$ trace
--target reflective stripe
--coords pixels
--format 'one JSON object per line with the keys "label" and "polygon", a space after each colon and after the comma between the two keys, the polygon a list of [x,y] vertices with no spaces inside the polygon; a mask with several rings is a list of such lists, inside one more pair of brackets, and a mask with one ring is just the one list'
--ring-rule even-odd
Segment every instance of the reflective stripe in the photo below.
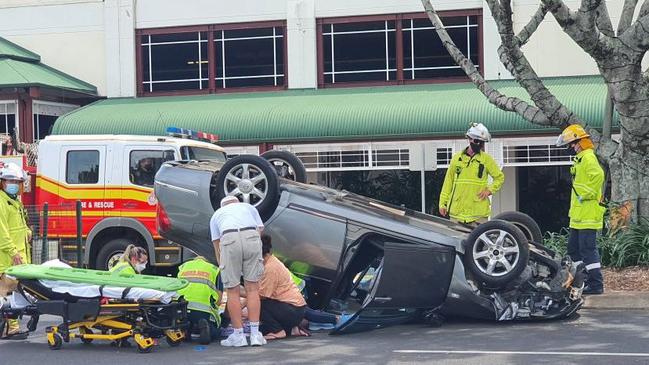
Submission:
{"label": "reflective stripe", "polygon": [[181,278],[185,279],[189,282],[191,283],[202,284],[206,285],[211,289],[215,291],[217,291],[215,284],[206,279],[193,277],[189,276],[181,276]]}
{"label": "reflective stripe", "polygon": [[591,271],[589,270],[597,269],[601,268],[601,263],[598,262],[596,263],[589,264],[585,266],[586,270]]}

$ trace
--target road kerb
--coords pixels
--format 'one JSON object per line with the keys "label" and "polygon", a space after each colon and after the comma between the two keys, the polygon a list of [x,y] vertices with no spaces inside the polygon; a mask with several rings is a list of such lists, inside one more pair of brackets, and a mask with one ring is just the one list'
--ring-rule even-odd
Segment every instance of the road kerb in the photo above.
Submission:
{"label": "road kerb", "polygon": [[585,302],[582,308],[587,309],[624,309],[645,310],[649,310],[649,292],[614,291],[608,291],[601,295],[588,295],[584,296]]}

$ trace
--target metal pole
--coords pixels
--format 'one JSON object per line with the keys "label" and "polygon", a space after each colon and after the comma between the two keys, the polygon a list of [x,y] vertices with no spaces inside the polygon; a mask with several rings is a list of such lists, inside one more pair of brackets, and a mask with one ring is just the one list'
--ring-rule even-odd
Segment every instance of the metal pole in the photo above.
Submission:
{"label": "metal pole", "polygon": [[426,149],[424,145],[422,144],[421,152],[422,154],[421,162],[422,160],[421,173],[421,211],[422,213],[426,213],[426,195],[425,182],[426,160]]}
{"label": "metal pole", "polygon": [[77,238],[76,236],[77,242],[77,268],[83,268],[82,247],[82,230],[81,201],[77,199],[76,204],[76,216]]}
{"label": "metal pole", "polygon": [[609,89],[607,92],[605,106],[604,116],[602,127],[602,136],[605,140],[611,138],[611,134],[613,115],[613,109],[614,111],[612,96]]}
{"label": "metal pole", "polygon": [[421,174],[421,205],[422,203],[421,208],[422,213],[426,213],[426,198],[425,179],[425,170],[422,169]]}
{"label": "metal pole", "polygon": [[44,203],[43,207],[42,216],[42,235],[41,240],[42,244],[41,251],[41,263],[46,262],[49,257],[48,233],[48,203]]}

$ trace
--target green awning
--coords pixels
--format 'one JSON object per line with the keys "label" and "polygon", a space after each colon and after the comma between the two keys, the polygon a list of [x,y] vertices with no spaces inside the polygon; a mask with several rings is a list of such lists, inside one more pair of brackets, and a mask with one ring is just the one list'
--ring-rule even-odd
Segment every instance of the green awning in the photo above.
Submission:
{"label": "green awning", "polygon": [[[119,134],[164,135],[168,125],[219,134],[222,144],[239,144],[264,142],[289,143],[317,141],[369,140],[410,138],[455,137],[462,136],[471,120],[485,123],[494,135],[556,133],[554,129],[546,128],[528,123],[514,113],[506,113],[489,104],[481,93],[471,83],[457,83],[361,88],[347,88],[296,90],[241,94],[242,93],[192,96],[121,98],[101,100],[60,117],[54,127],[53,134]],[[599,76],[546,79],[546,85],[563,102],[593,126],[601,125],[607,88]],[[506,94],[527,99],[525,92],[513,81],[497,81],[492,84]]]}
{"label": "green awning", "polygon": [[48,66],[40,62],[40,56],[0,37],[0,88],[27,87],[42,87],[66,90],[89,95],[97,95],[97,88],[94,86]]}

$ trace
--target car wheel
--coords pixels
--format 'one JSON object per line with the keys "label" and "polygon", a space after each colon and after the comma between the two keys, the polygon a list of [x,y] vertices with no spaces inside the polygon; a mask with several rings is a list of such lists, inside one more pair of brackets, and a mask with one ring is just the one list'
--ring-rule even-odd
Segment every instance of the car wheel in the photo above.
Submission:
{"label": "car wheel", "polygon": [[121,257],[129,244],[134,243],[128,239],[122,238],[118,238],[110,240],[103,244],[98,253],[97,256],[95,267],[98,270],[108,270],[114,266]]}
{"label": "car wheel", "polygon": [[527,265],[529,256],[529,244],[524,234],[515,226],[511,223],[499,220],[494,220],[480,225],[471,232],[465,242],[464,264],[473,276],[482,284],[490,288],[501,288],[511,281],[518,277]]}
{"label": "car wheel", "polygon": [[275,169],[280,177],[295,181],[302,183],[306,183],[307,179],[306,174],[306,170],[303,163],[297,156],[290,152],[277,150],[270,150],[261,155],[264,159],[268,160]]}
{"label": "car wheel", "polygon": [[528,240],[528,241],[540,244],[544,243],[543,242],[543,236],[542,232],[540,228],[534,219],[525,213],[513,211],[505,212],[497,215],[492,219],[497,220],[502,220],[507,221],[513,224],[522,231]]}
{"label": "car wheel", "polygon": [[241,201],[255,206],[263,219],[270,217],[276,208],[279,197],[279,179],[272,165],[266,160],[258,156],[250,155],[241,155],[231,159],[226,162],[218,173],[215,185],[216,190],[217,202],[226,196],[235,196]]}

